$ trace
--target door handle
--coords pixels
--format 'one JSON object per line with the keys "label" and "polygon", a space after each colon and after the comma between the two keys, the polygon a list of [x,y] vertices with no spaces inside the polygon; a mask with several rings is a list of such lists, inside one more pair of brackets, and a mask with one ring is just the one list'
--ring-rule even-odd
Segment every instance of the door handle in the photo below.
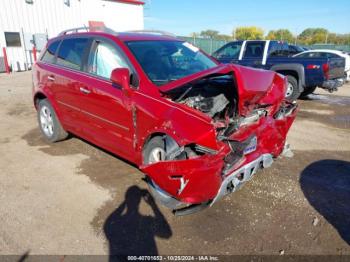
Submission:
{"label": "door handle", "polygon": [[81,88],[79,89],[81,93],[88,94],[92,93],[91,92],[91,91],[83,87],[79,87]]}
{"label": "door handle", "polygon": [[48,76],[47,80],[48,78],[48,81],[54,82],[55,81],[55,77],[53,76]]}

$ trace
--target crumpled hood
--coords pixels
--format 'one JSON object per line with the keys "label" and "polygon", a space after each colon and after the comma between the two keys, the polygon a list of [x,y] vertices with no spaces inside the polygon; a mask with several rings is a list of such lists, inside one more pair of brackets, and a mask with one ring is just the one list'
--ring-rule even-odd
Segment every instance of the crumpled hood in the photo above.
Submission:
{"label": "crumpled hood", "polygon": [[285,92],[285,81],[284,77],[272,71],[250,68],[242,66],[230,64],[222,64],[218,66],[174,81],[160,87],[159,88],[161,92],[166,93],[177,88],[181,87],[186,84],[194,83],[202,79],[224,75],[233,74],[236,81],[238,96],[239,96],[238,103],[238,107],[240,115],[245,115],[251,111],[257,104],[278,104],[283,101]]}

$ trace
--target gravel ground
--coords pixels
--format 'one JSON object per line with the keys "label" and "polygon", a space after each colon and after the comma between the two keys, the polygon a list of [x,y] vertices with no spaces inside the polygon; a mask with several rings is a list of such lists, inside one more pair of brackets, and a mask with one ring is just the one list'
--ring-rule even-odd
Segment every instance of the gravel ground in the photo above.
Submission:
{"label": "gravel ground", "polygon": [[293,159],[282,158],[275,162],[272,168],[262,171],[240,191],[227,197],[212,207],[194,215],[183,217],[174,217],[170,211],[143,197],[146,187],[137,168],[75,137],[60,143],[49,145],[44,142],[37,127],[36,116],[31,100],[31,74],[27,72],[0,76],[0,247],[0,254],[67,254],[109,254],[110,250],[114,253],[149,253],[186,255],[213,254],[217,255],[234,254],[267,255],[286,254],[326,254],[331,255],[350,254],[350,85],[344,86],[338,93],[330,94],[318,90],[306,100],[300,100],[300,112],[288,138],[295,154]]}

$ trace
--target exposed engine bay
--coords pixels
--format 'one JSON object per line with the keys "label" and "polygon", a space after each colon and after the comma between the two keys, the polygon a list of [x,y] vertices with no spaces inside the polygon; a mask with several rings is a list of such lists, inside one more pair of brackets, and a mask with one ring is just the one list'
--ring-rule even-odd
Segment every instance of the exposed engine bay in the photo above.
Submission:
{"label": "exposed engine bay", "polygon": [[213,77],[202,79],[193,84],[188,84],[179,88],[170,91],[167,95],[175,102],[183,104],[200,111],[206,114],[217,121],[225,121],[236,116],[237,100],[238,95],[235,91],[235,88],[232,88],[234,80],[232,75],[224,75],[226,76]]}
{"label": "exposed engine bay", "polygon": [[167,93],[168,97],[170,97],[172,101],[182,104],[202,112],[212,118],[215,124],[218,134],[218,140],[225,140],[243,125],[245,125],[256,122],[262,117],[266,116],[268,112],[265,106],[258,107],[245,117],[238,116],[238,95],[235,80],[233,74],[226,74],[228,75],[214,76],[202,79],[194,83],[185,85],[176,89],[174,89]]}

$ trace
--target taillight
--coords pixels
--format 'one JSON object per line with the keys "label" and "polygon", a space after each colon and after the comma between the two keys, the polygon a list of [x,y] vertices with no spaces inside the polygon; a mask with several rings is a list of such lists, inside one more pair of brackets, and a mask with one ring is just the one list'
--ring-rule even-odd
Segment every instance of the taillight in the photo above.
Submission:
{"label": "taillight", "polygon": [[307,65],[307,69],[318,69],[321,67],[317,65],[315,65],[309,64],[311,65]]}
{"label": "taillight", "polygon": [[325,64],[323,64],[322,67],[325,79],[328,80],[329,80],[329,64],[327,63]]}

